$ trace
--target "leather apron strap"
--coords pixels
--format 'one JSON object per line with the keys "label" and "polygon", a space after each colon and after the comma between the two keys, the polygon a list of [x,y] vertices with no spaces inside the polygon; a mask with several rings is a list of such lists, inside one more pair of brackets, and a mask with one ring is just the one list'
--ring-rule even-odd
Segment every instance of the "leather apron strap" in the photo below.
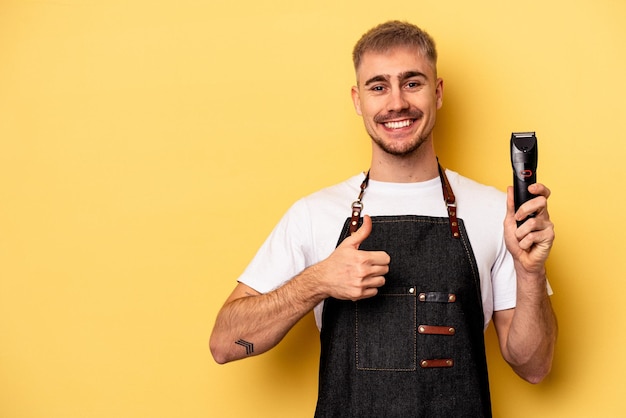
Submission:
{"label": "leather apron strap", "polygon": [[[453,237],[458,239],[460,236],[456,211],[456,201],[455,196],[444,170],[438,162],[438,169],[441,182],[444,202],[446,204],[451,231]],[[360,187],[360,192],[357,200],[352,203],[352,209],[349,233],[352,234],[358,229],[360,219],[363,206],[362,199],[369,182],[369,169]]]}

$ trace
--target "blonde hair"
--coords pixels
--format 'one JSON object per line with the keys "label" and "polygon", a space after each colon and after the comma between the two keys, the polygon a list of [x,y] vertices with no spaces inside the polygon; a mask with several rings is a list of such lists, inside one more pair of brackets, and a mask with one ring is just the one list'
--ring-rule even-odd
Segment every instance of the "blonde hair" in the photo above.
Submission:
{"label": "blonde hair", "polygon": [[367,52],[372,52],[381,53],[389,50],[395,47],[416,47],[432,64],[436,70],[437,54],[435,43],[432,37],[427,33],[415,25],[405,22],[395,20],[383,23],[371,29],[362,36],[353,49],[353,60],[355,71],[358,71],[363,55]]}

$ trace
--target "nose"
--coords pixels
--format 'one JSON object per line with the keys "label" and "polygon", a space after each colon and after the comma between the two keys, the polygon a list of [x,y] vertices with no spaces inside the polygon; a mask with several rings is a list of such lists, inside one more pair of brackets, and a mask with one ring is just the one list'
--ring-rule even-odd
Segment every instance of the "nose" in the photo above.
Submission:
{"label": "nose", "polygon": [[409,104],[405,97],[404,92],[399,88],[397,89],[393,89],[390,94],[388,104],[386,109],[390,112],[397,112],[408,108]]}

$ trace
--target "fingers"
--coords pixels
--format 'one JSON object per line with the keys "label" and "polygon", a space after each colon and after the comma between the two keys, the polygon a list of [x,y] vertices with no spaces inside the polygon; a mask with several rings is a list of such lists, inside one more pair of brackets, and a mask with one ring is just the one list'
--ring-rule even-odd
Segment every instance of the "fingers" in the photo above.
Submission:
{"label": "fingers", "polygon": [[551,193],[551,191],[544,185],[540,183],[536,183],[528,186],[528,191],[536,197],[522,204],[515,213],[513,198],[513,188],[509,187],[507,190],[507,217],[511,216],[517,221],[522,221],[526,219],[531,215],[548,217],[547,212],[547,200]]}
{"label": "fingers", "polygon": [[536,244],[545,244],[551,247],[555,235],[553,225],[549,219],[535,218],[530,218],[514,232],[518,242],[519,247],[524,250],[529,250]]}
{"label": "fingers", "polygon": [[364,287],[361,289],[361,293],[350,298],[350,300],[354,302],[359,300],[373,297],[377,295],[379,287],[382,287],[385,283],[384,279],[383,277],[381,282],[368,287]]}
{"label": "fingers", "polygon": [[[523,267],[527,271],[541,271],[548,256],[555,236],[554,227],[550,219],[547,207],[547,200],[551,193],[547,187],[539,183],[529,186],[528,191],[537,196],[526,202],[515,212],[513,200],[513,188],[509,187],[507,191],[507,212],[504,224],[506,245],[512,255]],[[527,220],[518,227],[515,221]],[[535,216],[527,219],[530,214]]]}
{"label": "fingers", "polygon": [[386,280],[384,276],[388,271],[388,268],[381,269],[377,275],[371,271],[369,275],[358,280],[350,289],[346,298],[350,300],[355,301],[366,298],[372,297],[378,294],[378,289],[386,284]]}
{"label": "fingers", "polygon": [[540,183],[534,183],[528,187],[529,192],[535,195],[542,196],[546,198],[546,199],[550,196],[551,192],[546,186]]}

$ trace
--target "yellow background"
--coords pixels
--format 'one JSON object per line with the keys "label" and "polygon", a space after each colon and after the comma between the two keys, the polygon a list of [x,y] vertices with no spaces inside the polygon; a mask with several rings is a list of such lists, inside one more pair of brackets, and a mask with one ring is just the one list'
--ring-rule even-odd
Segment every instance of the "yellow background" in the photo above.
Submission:
{"label": "yellow background", "polygon": [[507,144],[512,131],[536,130],[540,143],[539,178],[553,190],[550,206],[558,237],[548,265],[561,331],[552,375],[537,387],[521,382],[500,359],[492,329],[486,332],[495,417],[626,417],[626,364],[624,215],[626,91],[626,4],[622,0],[516,1],[308,1],[80,0],[0,1],[0,418],[146,417],[311,417],[316,399],[318,340],[310,315],[274,350],[262,356],[223,366],[215,365],[208,351],[208,338],[218,309],[235,284],[235,280],[278,219],[295,199],[367,168],[370,144],[349,98],[352,83],[351,48],[362,32],[391,17],[409,20],[427,29],[437,40],[440,53],[439,73],[445,80],[444,104],[436,132],[436,147],[443,165],[503,190],[511,181]]}

